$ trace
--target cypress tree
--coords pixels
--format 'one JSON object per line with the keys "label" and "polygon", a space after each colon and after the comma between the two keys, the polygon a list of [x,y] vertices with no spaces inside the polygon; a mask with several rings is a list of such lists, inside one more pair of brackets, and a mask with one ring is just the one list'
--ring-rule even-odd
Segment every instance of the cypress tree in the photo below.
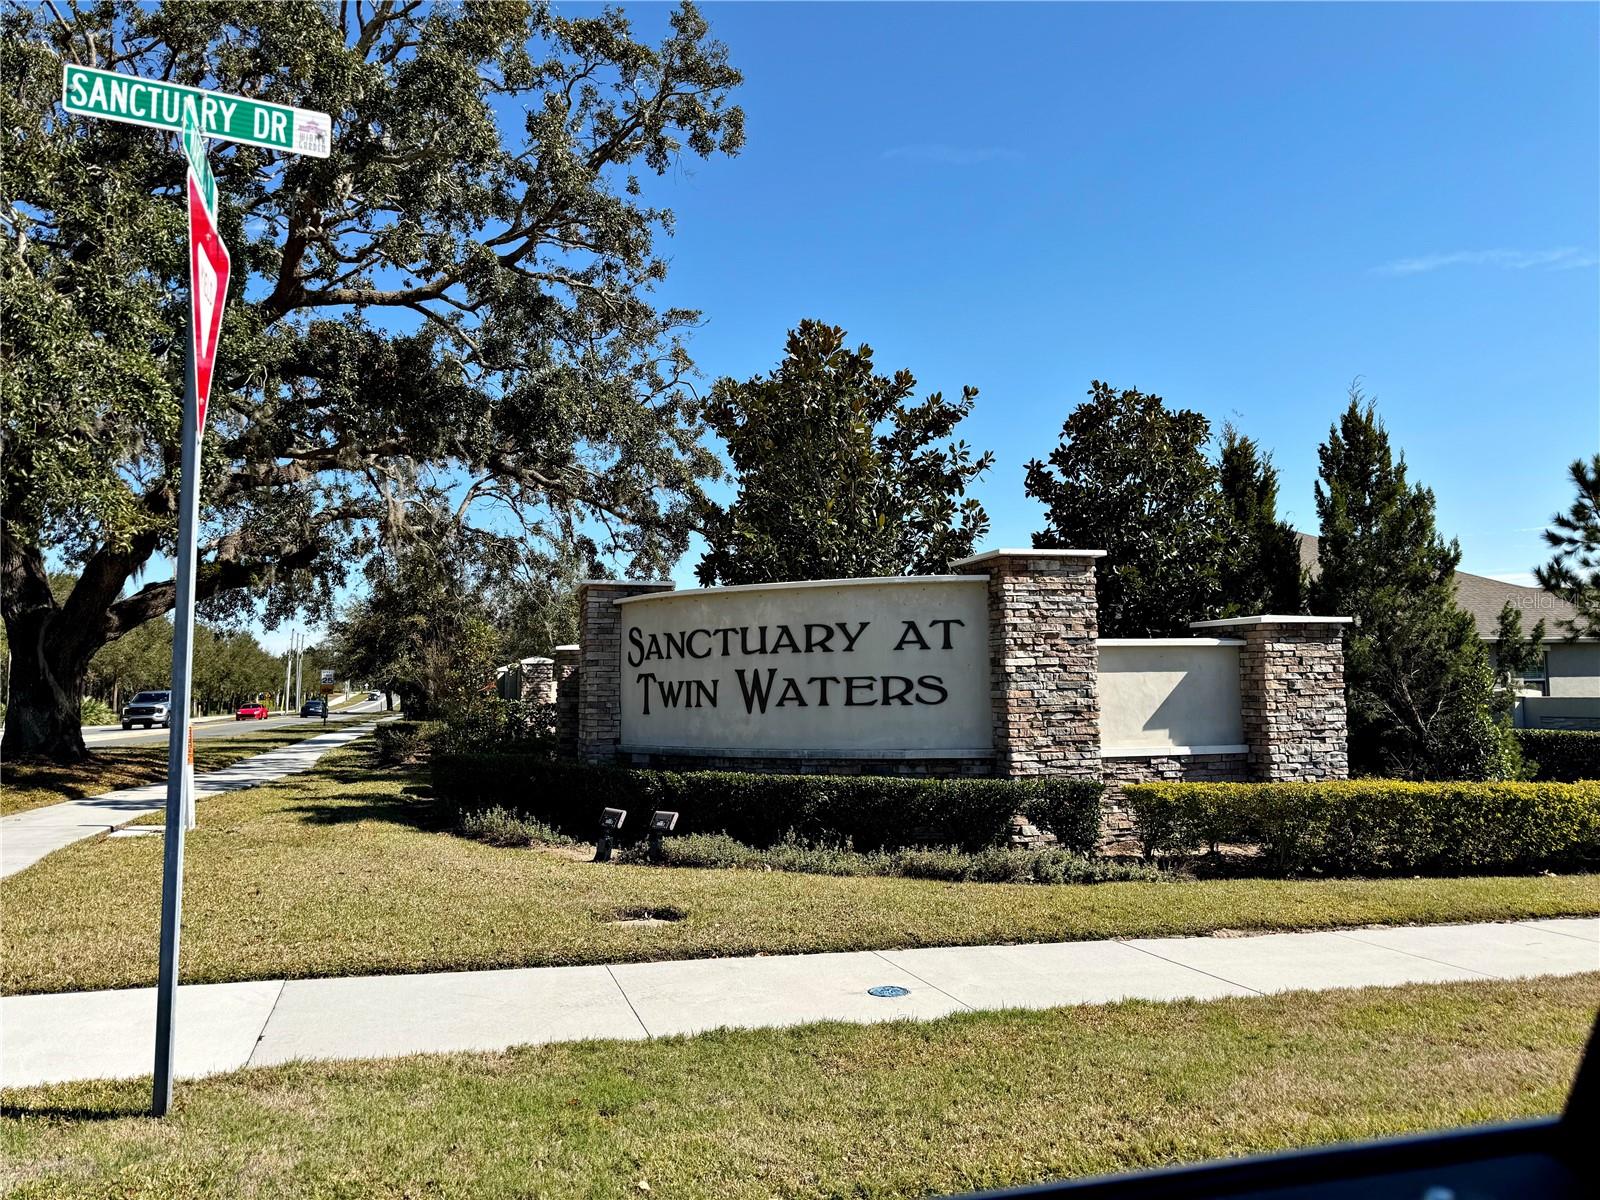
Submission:
{"label": "cypress tree", "polygon": [[1305,579],[1294,528],[1277,518],[1278,473],[1269,454],[1230,423],[1223,426],[1219,460],[1219,482],[1228,529],[1220,566],[1222,615],[1229,616],[1263,613],[1292,614],[1304,611]]}
{"label": "cypress tree", "polygon": [[1455,604],[1453,576],[1461,555],[1457,542],[1440,537],[1435,525],[1435,499],[1431,489],[1409,482],[1404,456],[1394,457],[1386,429],[1358,388],[1351,388],[1350,403],[1319,450],[1320,480],[1314,489],[1320,525],[1320,575],[1311,588],[1312,611],[1358,618],[1345,643],[1350,760],[1354,771],[1417,778],[1487,779],[1513,776],[1518,768],[1514,741],[1495,715],[1494,682],[1486,652],[1470,617]]}

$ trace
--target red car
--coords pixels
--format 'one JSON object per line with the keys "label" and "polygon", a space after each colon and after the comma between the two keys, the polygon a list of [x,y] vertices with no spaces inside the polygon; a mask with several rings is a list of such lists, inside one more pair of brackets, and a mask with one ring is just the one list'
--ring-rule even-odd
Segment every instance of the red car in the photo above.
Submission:
{"label": "red car", "polygon": [[267,707],[259,703],[252,703],[241,706],[236,713],[236,720],[241,721],[250,719],[263,720],[268,718],[270,714]]}

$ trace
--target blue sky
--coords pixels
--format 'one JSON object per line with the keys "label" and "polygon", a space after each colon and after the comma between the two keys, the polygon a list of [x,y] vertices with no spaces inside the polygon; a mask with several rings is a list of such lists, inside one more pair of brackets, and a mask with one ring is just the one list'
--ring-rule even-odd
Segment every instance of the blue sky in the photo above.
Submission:
{"label": "blue sky", "polygon": [[[787,328],[808,315],[839,324],[872,345],[883,368],[911,368],[925,390],[981,389],[965,437],[998,457],[978,492],[993,517],[993,544],[1026,544],[1041,510],[1022,495],[1022,463],[1052,447],[1065,416],[1097,376],[1236,423],[1273,450],[1282,472],[1284,513],[1313,531],[1316,449],[1358,375],[1420,479],[1437,492],[1442,530],[1461,539],[1465,570],[1511,576],[1544,559],[1538,530],[1569,498],[1565,464],[1600,444],[1600,9],[1592,5],[1202,5],[710,4],[704,11],[745,77],[748,146],[737,159],[687,163],[648,192],[679,216],[661,298],[705,311],[691,351],[707,375],[748,376],[774,366]],[[667,8],[630,8],[640,33],[661,28]]]}
{"label": "blue sky", "polygon": [[[1358,376],[1420,480],[1438,493],[1440,527],[1463,544],[1463,569],[1528,581],[1547,516],[1570,501],[1565,465],[1600,446],[1600,13],[1596,5],[712,4],[703,9],[745,78],[748,145],[736,159],[686,160],[663,179],[646,179],[646,198],[678,215],[659,301],[704,311],[689,347],[707,379],[771,370],[788,329],[805,316],[828,320],[873,346],[882,369],[910,368],[926,391],[979,387],[978,407],[961,434],[998,458],[977,491],[994,520],[989,546],[1027,544],[1042,511],[1022,494],[1023,463],[1053,447],[1065,416],[1098,377],[1237,424],[1272,450],[1282,473],[1282,513],[1313,532],[1316,450]],[[625,5],[641,37],[660,39],[670,6]],[[691,587],[696,549],[674,574]],[[597,6],[557,4],[575,16]]]}

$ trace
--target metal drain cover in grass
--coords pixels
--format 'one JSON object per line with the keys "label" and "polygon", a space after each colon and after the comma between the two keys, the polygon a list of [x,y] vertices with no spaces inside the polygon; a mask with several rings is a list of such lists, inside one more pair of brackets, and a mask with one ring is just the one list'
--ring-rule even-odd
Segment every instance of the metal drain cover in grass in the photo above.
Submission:
{"label": "metal drain cover in grass", "polygon": [[653,926],[667,924],[683,920],[687,914],[684,910],[674,907],[639,907],[622,909],[613,914],[608,923],[616,925]]}
{"label": "metal drain cover in grass", "polygon": [[894,998],[909,995],[909,989],[898,985],[879,985],[868,989],[868,994],[880,998]]}

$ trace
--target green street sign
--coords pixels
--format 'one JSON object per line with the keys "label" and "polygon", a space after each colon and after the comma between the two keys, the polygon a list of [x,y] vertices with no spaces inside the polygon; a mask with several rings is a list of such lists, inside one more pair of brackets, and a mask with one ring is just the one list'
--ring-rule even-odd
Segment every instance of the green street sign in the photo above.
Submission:
{"label": "green street sign", "polygon": [[185,105],[194,104],[201,135],[296,154],[327,158],[331,145],[331,121],[328,114],[68,63],[63,66],[63,105],[67,112],[183,133]]}
{"label": "green street sign", "polygon": [[198,123],[197,106],[190,98],[185,98],[181,143],[191,172],[196,179],[200,196],[208,214],[215,220],[217,213],[217,187],[215,177],[210,167],[204,141]]}

